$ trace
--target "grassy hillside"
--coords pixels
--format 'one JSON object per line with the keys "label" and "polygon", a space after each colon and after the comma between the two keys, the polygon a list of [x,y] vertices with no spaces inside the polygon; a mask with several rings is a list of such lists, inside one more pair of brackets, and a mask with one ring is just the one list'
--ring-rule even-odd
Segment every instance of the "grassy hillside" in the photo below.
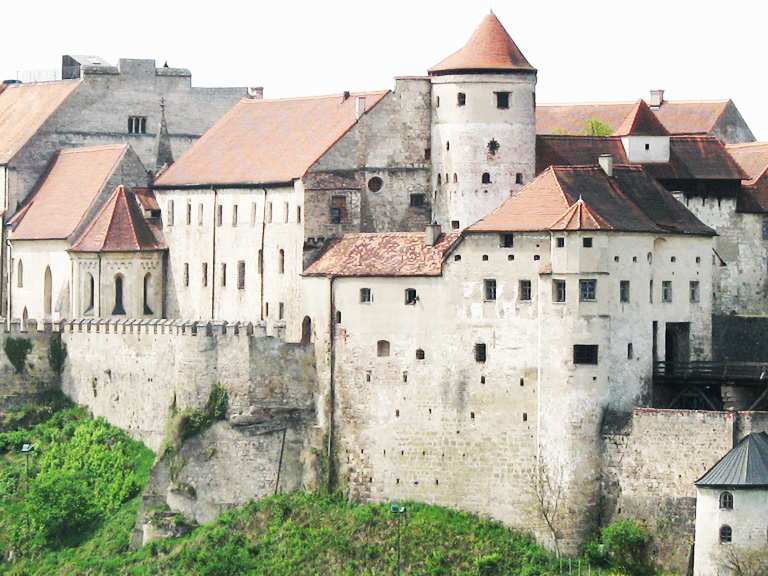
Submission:
{"label": "grassy hillside", "polygon": [[[231,511],[213,524],[199,527],[183,537],[153,543],[138,551],[129,549],[129,541],[139,503],[138,493],[146,482],[153,457],[150,451],[100,420],[91,419],[79,408],[57,406],[57,410],[47,407],[7,415],[0,430],[0,574],[19,575],[88,574],[163,575],[173,574],[217,576],[240,575],[375,575],[394,574],[396,565],[397,522],[388,505],[353,505],[339,498],[308,494],[281,495]],[[401,524],[402,574],[533,575],[561,574],[556,560],[527,537],[515,533],[494,522],[432,506],[409,503]],[[24,442],[36,444],[27,482],[24,457],[18,450]]]}

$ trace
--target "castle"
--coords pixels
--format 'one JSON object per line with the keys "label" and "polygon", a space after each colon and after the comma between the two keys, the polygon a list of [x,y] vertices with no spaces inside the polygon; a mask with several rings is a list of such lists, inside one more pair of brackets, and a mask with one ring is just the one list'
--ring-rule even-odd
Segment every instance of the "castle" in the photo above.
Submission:
{"label": "castle", "polygon": [[[329,476],[356,499],[428,501],[489,515],[534,533],[552,546],[574,551],[598,525],[623,513],[643,517],[661,534],[668,517],[676,534],[662,534],[663,553],[679,566],[687,557],[693,519],[693,483],[742,436],[768,428],[767,404],[761,374],[722,379],[722,385],[684,379],[699,365],[714,360],[767,360],[729,356],[727,334],[744,318],[768,315],[768,145],[758,144],[732,102],[673,102],[654,90],[648,102],[577,105],[536,105],[536,72],[496,17],[490,13],[462,48],[431,68],[425,77],[397,77],[394,90],[277,100],[262,99],[260,90],[218,91],[197,100],[188,73],[140,61],[82,67],[79,80],[6,87],[0,94],[0,119],[14,128],[0,131],[7,251],[3,256],[7,321],[78,321],[90,330],[136,322],[138,336],[175,318],[208,327],[246,322],[288,342],[313,346],[316,375],[314,447],[326,452]],[[70,133],[89,101],[103,107],[104,122],[87,119],[93,134]],[[685,437],[704,427],[712,437],[698,453]],[[655,442],[693,452],[682,459],[649,447]],[[109,411],[94,394],[71,391],[74,398]],[[182,83],[182,90],[158,90],[165,80]],[[13,112],[35,101],[34,114]],[[113,79],[119,88],[98,86]]]}

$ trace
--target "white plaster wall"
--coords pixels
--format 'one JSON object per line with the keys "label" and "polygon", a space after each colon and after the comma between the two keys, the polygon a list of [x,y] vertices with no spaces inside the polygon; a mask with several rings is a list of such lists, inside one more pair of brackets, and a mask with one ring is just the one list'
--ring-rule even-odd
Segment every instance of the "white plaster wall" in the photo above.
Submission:
{"label": "white plaster wall", "polygon": [[[449,229],[452,221],[459,221],[461,228],[471,225],[497,207],[511,194],[533,179],[535,168],[535,75],[471,75],[432,76],[432,172],[433,216],[445,229]],[[497,109],[495,91],[511,92],[509,109]],[[489,153],[488,144],[493,138],[499,143],[499,150],[494,154]],[[457,106],[457,95],[460,91],[466,94],[466,105]],[[482,175],[485,171],[491,175],[491,184],[482,184]],[[516,184],[516,173],[523,174],[523,184]],[[441,174],[441,186],[437,184],[437,174]]]}
{"label": "white plaster wall", "polygon": [[[733,510],[720,510],[719,501],[720,495],[725,489],[698,487],[697,492],[694,567],[694,576],[730,576],[730,572],[724,563],[731,548],[734,552],[764,548],[768,545],[768,489],[727,489],[733,496]],[[732,543],[722,545],[719,540],[719,532],[722,525],[729,525],[732,529]]]}
{"label": "white plaster wall", "polygon": [[[669,162],[670,154],[670,136],[628,136],[621,139],[629,162],[636,163],[665,163]],[[646,151],[646,144],[648,148]]]}
{"label": "white plaster wall", "polygon": [[[12,260],[10,281],[12,293],[10,304],[10,318],[21,318],[26,307],[29,319],[44,319],[44,279],[46,267],[50,267],[52,278],[52,320],[70,317],[70,286],[71,270],[70,259],[67,252],[68,244],[65,240],[17,240],[11,242],[12,250],[11,254]],[[23,287],[18,287],[18,263],[21,259],[23,263]]]}

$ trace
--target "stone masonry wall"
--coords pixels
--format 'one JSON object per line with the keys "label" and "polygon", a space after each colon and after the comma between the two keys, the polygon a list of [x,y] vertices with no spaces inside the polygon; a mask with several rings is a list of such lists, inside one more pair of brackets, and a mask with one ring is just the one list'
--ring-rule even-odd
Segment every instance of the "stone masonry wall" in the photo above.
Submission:
{"label": "stone masonry wall", "polygon": [[711,412],[636,408],[628,420],[615,422],[607,418],[603,427],[602,522],[606,524],[618,518],[633,518],[645,522],[655,535],[659,559],[665,567],[685,571],[693,541],[696,503],[696,493],[694,482],[730,450],[738,439],[749,433],[768,429],[768,413]]}
{"label": "stone masonry wall", "polygon": [[[0,336],[0,411],[31,401],[43,393],[58,388],[58,375],[49,362],[50,338],[50,324],[47,331],[27,330],[16,322],[9,326],[4,324]],[[31,342],[31,347],[24,360],[24,367],[20,372],[16,370],[9,357],[9,340],[26,341]]]}

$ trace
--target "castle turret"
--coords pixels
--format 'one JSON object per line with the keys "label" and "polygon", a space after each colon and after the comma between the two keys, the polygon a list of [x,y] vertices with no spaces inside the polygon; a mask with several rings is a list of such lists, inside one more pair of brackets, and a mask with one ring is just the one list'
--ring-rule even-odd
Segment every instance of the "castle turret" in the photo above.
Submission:
{"label": "castle turret", "polygon": [[526,59],[495,15],[491,13],[485,17],[465,46],[428,70],[432,84],[432,107],[433,208],[435,220],[448,229],[465,228],[496,208],[510,195],[533,179],[535,170],[535,97],[536,71]]}

